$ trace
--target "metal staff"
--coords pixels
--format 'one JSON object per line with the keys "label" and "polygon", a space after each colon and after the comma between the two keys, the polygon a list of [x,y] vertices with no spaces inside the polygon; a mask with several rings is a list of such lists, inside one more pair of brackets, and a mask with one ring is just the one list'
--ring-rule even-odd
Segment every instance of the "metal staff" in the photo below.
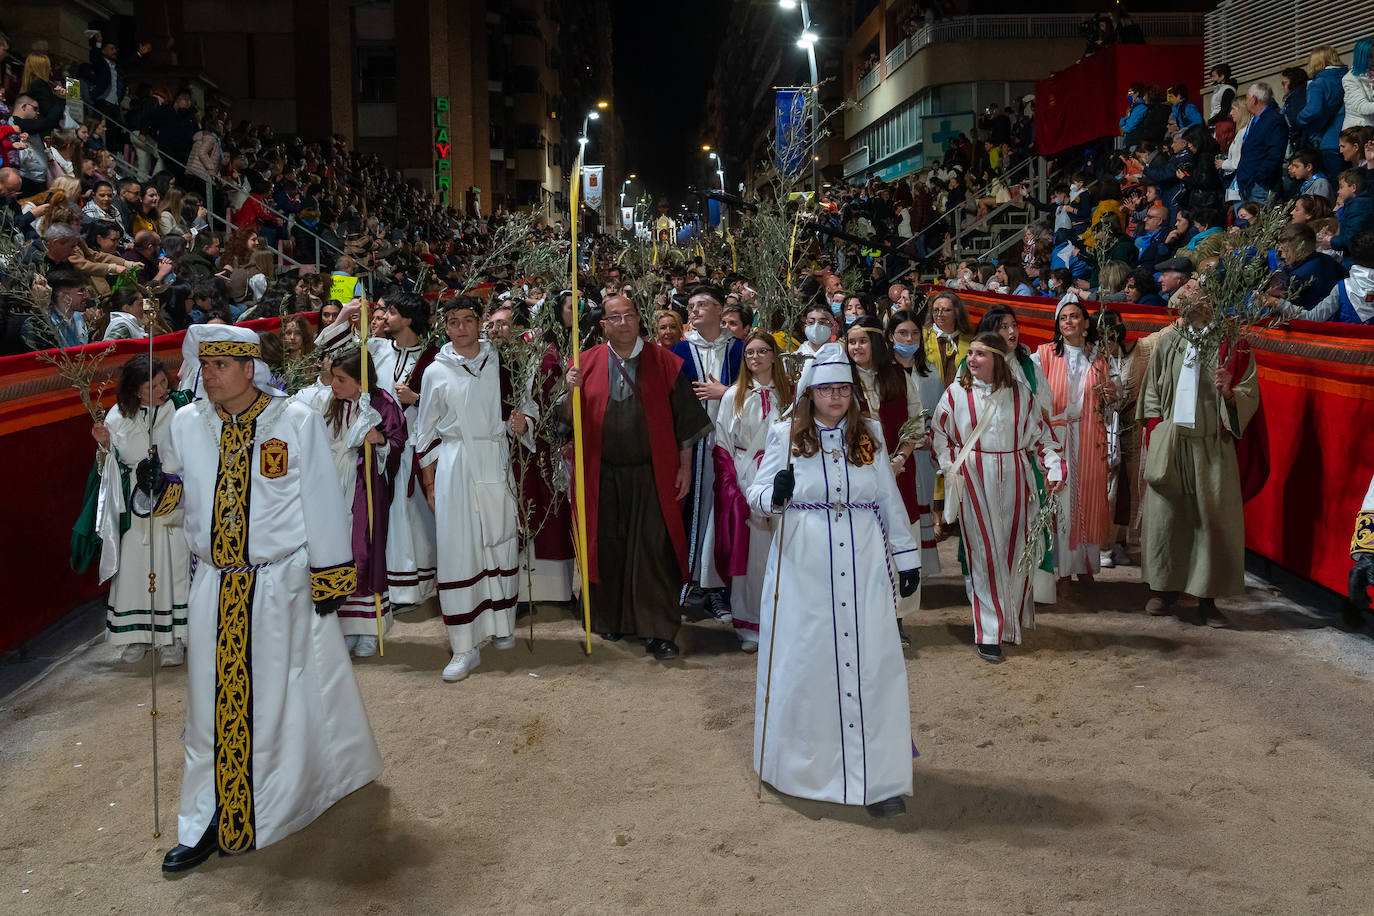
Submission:
{"label": "metal staff", "polygon": [[[151,673],[151,708],[150,713],[152,737],[154,838],[160,838],[160,805],[159,790],[157,677],[161,662],[160,648],[156,642],[156,622],[155,597],[157,589],[155,566],[155,548],[156,540],[152,533],[156,519],[151,510],[148,518],[149,528],[148,607],[152,622],[150,635],[153,646]],[[148,324],[149,393],[151,397],[153,386],[152,369],[154,356],[151,299],[143,298],[144,314]],[[150,404],[148,408],[148,456],[150,463],[156,465],[158,460],[158,452],[154,437],[156,406]]]}
{"label": "metal staff", "polygon": [[[368,298],[364,295],[361,299],[360,328],[360,355],[361,375],[360,382],[362,394],[367,397],[369,390],[367,337],[369,328]],[[372,476],[372,443],[365,437],[363,445],[364,453],[364,470],[368,523],[368,549],[372,550],[372,541],[374,526],[374,514]],[[383,631],[383,615],[379,593],[373,592],[374,609],[376,618],[379,656],[384,656]]]}
{"label": "metal staff", "polygon": [[[580,509],[576,514],[576,539],[580,573],[585,635],[585,654],[591,655],[591,623],[588,545],[586,515],[586,499],[581,386],[572,391],[575,505]],[[572,311],[571,328],[572,361],[573,368],[580,369],[580,350],[577,237],[580,173],[585,146],[581,145],[573,167],[570,193],[571,281]]]}

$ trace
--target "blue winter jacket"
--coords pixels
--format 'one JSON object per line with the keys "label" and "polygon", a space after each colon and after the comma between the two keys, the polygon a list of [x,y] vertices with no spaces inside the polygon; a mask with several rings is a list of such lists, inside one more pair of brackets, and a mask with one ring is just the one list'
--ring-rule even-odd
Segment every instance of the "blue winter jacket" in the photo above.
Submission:
{"label": "blue winter jacket", "polygon": [[1306,88],[1306,102],[1297,119],[1299,125],[1319,150],[1337,150],[1344,116],[1344,93],[1342,79],[1348,68],[1344,66],[1332,66],[1321,69],[1309,82]]}
{"label": "blue winter jacket", "polygon": [[1139,133],[1145,122],[1149,106],[1144,99],[1137,98],[1134,102],[1128,114],[1119,121],[1123,137],[1128,145],[1139,141]]}
{"label": "blue winter jacket", "polygon": [[1180,130],[1203,123],[1203,119],[1199,110],[1195,104],[1185,99],[1175,104],[1172,110],[1172,116]]}
{"label": "blue winter jacket", "polygon": [[1339,223],[1339,233],[1331,238],[1331,248],[1343,254],[1342,264],[1348,273],[1353,264],[1353,259],[1349,252],[1349,245],[1356,235],[1374,228],[1374,194],[1368,187],[1347,201],[1337,214]]}

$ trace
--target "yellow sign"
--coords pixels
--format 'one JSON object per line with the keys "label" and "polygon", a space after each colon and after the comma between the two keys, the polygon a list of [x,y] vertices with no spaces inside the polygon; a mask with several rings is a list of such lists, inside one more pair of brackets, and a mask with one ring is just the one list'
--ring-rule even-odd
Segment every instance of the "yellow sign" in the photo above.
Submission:
{"label": "yellow sign", "polygon": [[357,278],[350,276],[340,276],[336,275],[331,277],[330,300],[345,303],[352,301],[358,282]]}

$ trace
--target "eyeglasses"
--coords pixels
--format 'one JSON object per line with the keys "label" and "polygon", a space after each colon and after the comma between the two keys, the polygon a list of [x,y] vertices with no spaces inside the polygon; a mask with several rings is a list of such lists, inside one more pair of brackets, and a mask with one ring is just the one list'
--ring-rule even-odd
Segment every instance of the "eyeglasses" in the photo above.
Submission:
{"label": "eyeglasses", "polygon": [[835,398],[841,398],[850,396],[852,392],[852,384],[839,383],[841,384],[830,384],[813,386],[812,390],[824,396]]}
{"label": "eyeglasses", "polygon": [[636,320],[638,316],[632,313],[626,313],[625,314],[607,315],[602,319],[609,324],[621,324]]}

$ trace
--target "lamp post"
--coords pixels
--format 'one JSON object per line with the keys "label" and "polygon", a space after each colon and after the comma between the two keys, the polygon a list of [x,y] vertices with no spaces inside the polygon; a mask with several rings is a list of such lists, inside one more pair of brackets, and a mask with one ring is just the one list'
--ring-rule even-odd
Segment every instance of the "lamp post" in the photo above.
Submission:
{"label": "lamp post", "polygon": [[[581,131],[578,141],[580,148],[579,161],[585,165],[585,149],[589,141],[589,123],[600,119],[600,110],[609,107],[609,102],[603,100],[596,103],[596,108],[589,110],[583,119]],[[582,179],[579,173],[576,177],[579,183]],[[603,220],[605,214],[599,214]]]}
{"label": "lamp post", "polygon": [[[814,46],[819,39],[812,26],[807,0],[800,0],[801,14],[803,22],[803,32],[796,45],[807,50],[810,71],[812,98],[812,133],[813,139],[812,166],[813,190],[818,200],[820,187],[819,170],[819,85],[817,61]],[[778,0],[782,9],[794,9],[798,4],[798,0]]]}

